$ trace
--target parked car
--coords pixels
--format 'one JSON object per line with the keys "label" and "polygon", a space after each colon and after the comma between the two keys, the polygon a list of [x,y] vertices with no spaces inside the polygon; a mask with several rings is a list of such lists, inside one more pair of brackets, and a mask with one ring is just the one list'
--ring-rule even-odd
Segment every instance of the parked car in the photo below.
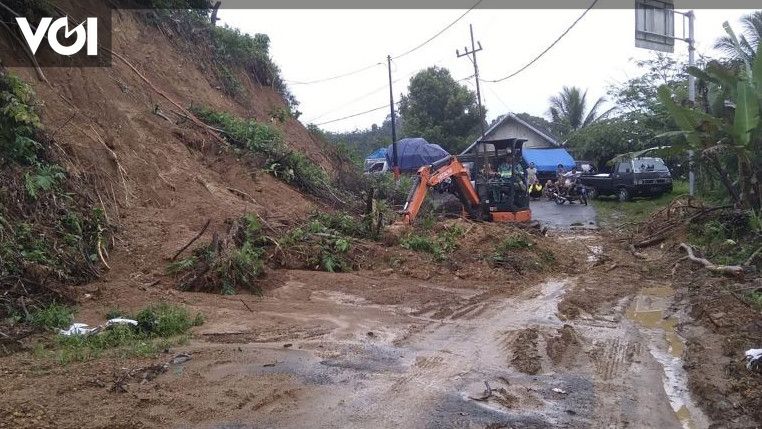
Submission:
{"label": "parked car", "polygon": [[588,189],[590,196],[594,198],[599,195],[610,195],[617,196],[620,201],[626,201],[636,196],[658,196],[672,191],[673,184],[670,171],[661,158],[651,157],[642,157],[621,160],[615,163],[611,173],[585,175],[581,177],[582,182]]}
{"label": "parked car", "polygon": [[389,171],[389,165],[385,159],[381,158],[382,159],[366,159],[364,167],[364,174],[374,174],[383,173]]}

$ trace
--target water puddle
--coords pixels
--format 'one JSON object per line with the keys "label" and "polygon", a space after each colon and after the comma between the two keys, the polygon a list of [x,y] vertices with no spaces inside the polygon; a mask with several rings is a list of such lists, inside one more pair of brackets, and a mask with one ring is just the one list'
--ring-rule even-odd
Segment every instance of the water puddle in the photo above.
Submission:
{"label": "water puddle", "polygon": [[685,350],[684,340],[677,334],[678,319],[667,311],[675,293],[671,287],[650,287],[642,289],[628,309],[625,314],[628,319],[635,322],[641,328],[648,341],[648,348],[651,354],[662,366],[664,370],[663,385],[671,406],[676,416],[684,428],[689,429],[708,427],[708,419],[692,400],[687,385],[687,376],[682,366],[682,356]]}

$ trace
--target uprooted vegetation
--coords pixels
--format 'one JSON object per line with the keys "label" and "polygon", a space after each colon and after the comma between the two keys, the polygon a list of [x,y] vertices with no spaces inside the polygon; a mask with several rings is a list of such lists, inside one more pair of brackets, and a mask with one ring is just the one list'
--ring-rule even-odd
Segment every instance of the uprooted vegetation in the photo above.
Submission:
{"label": "uprooted vegetation", "polygon": [[0,76],[0,285],[4,291],[0,299],[0,318],[9,322],[26,321],[35,309],[44,307],[55,299],[65,301],[70,299],[65,286],[83,283],[99,276],[106,261],[110,238],[110,229],[102,203],[87,191],[94,179],[85,172],[66,169],[67,156],[53,138],[42,131],[34,94],[30,86],[14,75],[3,72]]}
{"label": "uprooted vegetation", "polygon": [[[185,307],[161,303],[143,308],[133,316],[126,312],[120,311],[111,312],[107,317],[119,317],[137,320],[137,325],[119,324],[105,327],[101,332],[76,335],[56,335],[53,339],[39,341],[34,349],[34,355],[40,358],[51,358],[61,364],[91,360],[107,354],[119,357],[139,356],[143,357],[152,356],[174,345],[187,342],[190,328],[203,324],[204,318],[199,312],[194,317]],[[63,328],[72,322],[73,309],[59,305],[52,305],[35,312],[35,320],[40,319],[46,322],[48,328]]]}
{"label": "uprooted vegetation", "polygon": [[237,290],[245,289],[259,294],[261,290],[256,280],[264,274],[264,249],[270,242],[262,232],[261,221],[254,214],[249,214],[238,220],[232,221],[225,236],[215,233],[209,244],[195,249],[191,256],[171,263],[167,269],[168,273],[178,275],[178,287],[183,290],[213,292],[225,294],[235,294]]}
{"label": "uprooted vegetation", "polygon": [[247,120],[239,118],[225,112],[219,112],[203,107],[192,107],[192,111],[209,124],[219,128],[231,146],[244,155],[249,153],[253,157],[252,162],[270,174],[300,189],[309,194],[337,204],[343,204],[347,196],[340,197],[341,191],[332,184],[329,175],[319,166],[302,153],[292,150],[283,144],[282,134],[274,127],[251,119]]}

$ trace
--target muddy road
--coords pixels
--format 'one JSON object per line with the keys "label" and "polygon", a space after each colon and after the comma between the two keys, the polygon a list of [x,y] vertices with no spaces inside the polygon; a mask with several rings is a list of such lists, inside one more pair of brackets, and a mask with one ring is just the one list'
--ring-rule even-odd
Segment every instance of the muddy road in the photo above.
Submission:
{"label": "muddy road", "polygon": [[[417,280],[390,270],[339,274],[282,269],[274,275],[281,285],[260,296],[224,296],[166,290],[160,292],[166,299],[182,302],[206,314],[208,322],[196,330],[190,342],[166,351],[190,353],[192,359],[151,380],[131,383],[123,394],[110,391],[111,380],[130,368],[156,362],[107,358],[61,367],[24,354],[0,362],[5,387],[0,396],[13,420],[9,427],[188,427],[211,428],[315,427],[390,428],[521,428],[582,427],[703,428],[710,424],[691,399],[681,361],[684,345],[675,328],[682,314],[673,314],[671,285],[644,280],[647,276],[615,270],[592,270],[610,250],[596,231],[555,231],[550,232],[554,239],[584,253],[577,274],[555,275],[530,283],[494,284],[454,277],[450,280]],[[102,309],[90,309],[93,319]],[[576,310],[570,319],[569,302]]]}

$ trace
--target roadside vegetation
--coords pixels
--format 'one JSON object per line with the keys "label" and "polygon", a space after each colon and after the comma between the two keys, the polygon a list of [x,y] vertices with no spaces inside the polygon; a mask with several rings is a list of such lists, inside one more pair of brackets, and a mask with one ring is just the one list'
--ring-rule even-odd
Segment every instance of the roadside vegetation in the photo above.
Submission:
{"label": "roadside vegetation", "polygon": [[[203,316],[199,313],[194,316],[184,307],[162,303],[143,308],[134,315],[121,311],[112,311],[105,317],[110,318],[118,317],[136,320],[138,325],[119,324],[104,328],[101,332],[89,334],[66,336],[58,333],[51,339],[39,339],[32,353],[39,358],[51,359],[63,365],[73,362],[88,361],[102,356],[125,357],[147,357],[154,356],[166,349],[173,346],[186,343],[189,339],[188,332],[192,327],[201,325],[204,321]],[[74,309],[63,305],[51,304],[32,313],[32,320],[42,328],[55,331],[69,326],[73,320]]]}
{"label": "roadside vegetation", "polygon": [[591,201],[596,210],[598,223],[602,226],[610,228],[615,228],[625,224],[629,224],[639,222],[645,220],[653,212],[665,206],[675,198],[679,196],[683,196],[688,194],[688,181],[680,180],[673,181],[673,191],[670,193],[663,194],[658,197],[636,198],[630,201],[622,203],[615,197],[599,197]]}
{"label": "roadside vegetation", "polygon": [[87,194],[89,176],[84,171],[72,176],[62,165],[67,156],[60,150],[54,149],[53,140],[42,130],[34,92],[29,85],[13,74],[0,71],[0,286],[4,292],[0,297],[0,321],[11,325],[28,322],[38,326],[42,321],[30,317],[37,309],[47,308],[52,301],[68,302],[67,286],[81,283],[98,277],[110,243],[110,229],[103,206],[96,203],[92,195]]}

